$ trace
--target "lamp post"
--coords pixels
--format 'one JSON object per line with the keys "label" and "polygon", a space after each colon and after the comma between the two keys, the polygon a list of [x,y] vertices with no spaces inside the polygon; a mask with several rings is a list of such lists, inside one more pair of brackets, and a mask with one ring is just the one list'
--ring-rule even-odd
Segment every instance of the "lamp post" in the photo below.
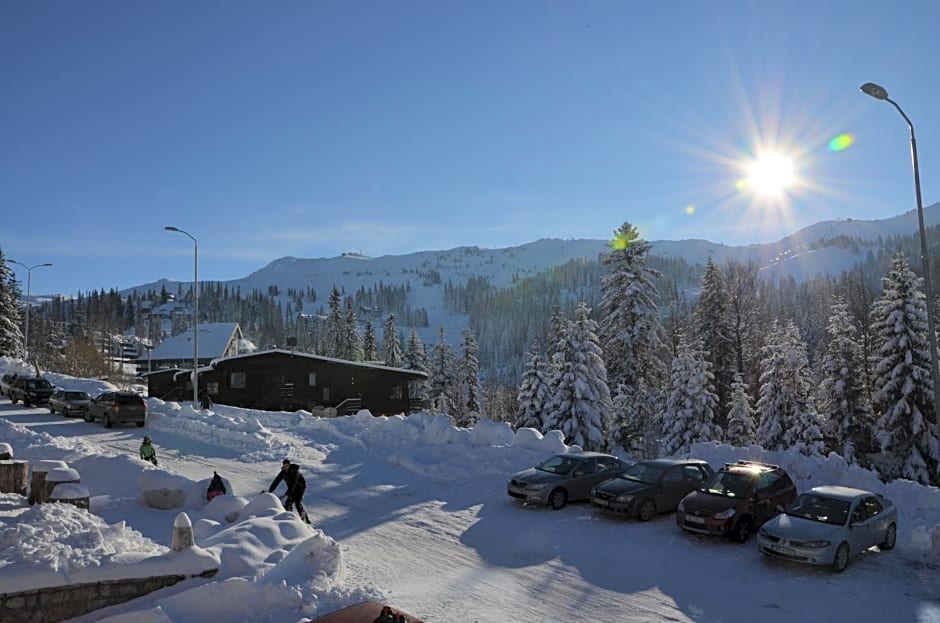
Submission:
{"label": "lamp post", "polygon": [[54,265],[50,263],[45,263],[29,266],[16,260],[8,259],[8,262],[21,266],[27,270],[27,292],[26,296],[25,337],[25,352],[27,365],[30,361],[30,333],[29,329],[30,311],[31,285],[31,271],[36,268],[43,267],[50,267]]}
{"label": "lamp post", "polygon": [[194,244],[194,267],[193,298],[194,302],[193,309],[193,342],[194,346],[193,357],[193,366],[194,366],[192,379],[193,383],[193,409],[199,404],[198,389],[198,243],[196,238],[189,233],[183,230],[173,226],[166,226],[164,229],[168,231],[181,233],[190,238]]}
{"label": "lamp post", "polygon": [[866,94],[876,99],[886,101],[895,107],[907,124],[909,129],[917,212],[918,218],[921,259],[925,293],[927,304],[926,309],[931,360],[931,371],[934,388],[934,411],[933,418],[927,418],[935,423],[940,415],[940,368],[938,368],[938,358],[937,343],[932,311],[933,299],[931,291],[930,262],[929,262],[926,237],[915,133],[912,122],[897,103],[889,97],[887,90],[881,86],[874,83],[869,82],[861,85],[860,90]]}

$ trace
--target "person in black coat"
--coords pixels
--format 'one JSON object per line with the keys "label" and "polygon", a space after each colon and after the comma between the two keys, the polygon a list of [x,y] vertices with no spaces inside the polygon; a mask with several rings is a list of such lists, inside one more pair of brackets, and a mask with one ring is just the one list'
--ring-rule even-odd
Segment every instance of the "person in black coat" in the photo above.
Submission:
{"label": "person in black coat", "polygon": [[269,493],[273,493],[282,480],[286,481],[287,488],[290,489],[290,483],[287,479],[289,474],[290,460],[284,458],[281,469],[271,484],[268,491]]}
{"label": "person in black coat", "polygon": [[299,465],[295,464],[290,464],[286,479],[288,487],[285,508],[287,511],[291,511],[293,506],[296,505],[298,514],[306,523],[310,523],[303,504],[303,498],[306,487],[306,482],[304,477],[299,470]]}
{"label": "person in black coat", "polygon": [[207,490],[207,498],[210,502],[215,497],[227,493],[226,488],[220,476],[215,471]]}

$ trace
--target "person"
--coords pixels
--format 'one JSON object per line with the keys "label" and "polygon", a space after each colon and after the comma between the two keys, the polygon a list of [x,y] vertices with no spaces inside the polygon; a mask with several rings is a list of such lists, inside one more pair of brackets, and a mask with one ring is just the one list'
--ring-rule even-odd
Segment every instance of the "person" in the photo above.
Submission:
{"label": "person", "polygon": [[299,470],[299,465],[291,462],[286,480],[288,484],[287,497],[285,508],[287,511],[291,511],[293,506],[296,505],[298,514],[305,523],[311,523],[303,505],[303,498],[306,487],[306,482],[304,477]]}
{"label": "person", "polygon": [[224,483],[218,473],[214,471],[212,479],[207,490],[207,499],[210,501],[216,497],[227,493]]}
{"label": "person", "polygon": [[[268,492],[273,493],[282,480],[285,480],[288,476],[290,465],[291,464],[289,459],[283,459],[281,469],[269,487]],[[287,481],[287,488],[290,489],[290,483]]]}
{"label": "person", "polygon": [[201,406],[203,410],[209,409],[211,406],[211,400],[208,391],[203,391],[201,395]]}
{"label": "person", "polygon": [[156,453],[149,436],[145,436],[139,450],[141,459],[149,461],[156,466],[157,464]]}

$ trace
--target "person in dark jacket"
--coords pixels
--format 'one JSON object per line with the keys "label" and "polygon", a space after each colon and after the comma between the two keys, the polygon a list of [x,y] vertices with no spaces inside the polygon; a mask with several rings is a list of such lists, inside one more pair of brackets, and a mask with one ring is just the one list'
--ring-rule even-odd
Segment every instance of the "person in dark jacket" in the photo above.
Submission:
{"label": "person in dark jacket", "polygon": [[[268,491],[272,494],[279,484],[288,477],[289,469],[291,464],[289,459],[283,459],[281,469],[271,484]],[[288,490],[290,487],[290,481],[286,482]]]}
{"label": "person in dark jacket", "polygon": [[303,498],[306,487],[306,482],[304,476],[300,473],[298,464],[291,463],[289,467],[286,479],[288,487],[285,508],[287,511],[291,511],[293,506],[296,505],[298,514],[309,525],[310,521],[303,505]]}
{"label": "person in dark jacket", "polygon": [[207,490],[207,498],[210,502],[215,497],[227,493],[226,488],[220,476],[215,471]]}

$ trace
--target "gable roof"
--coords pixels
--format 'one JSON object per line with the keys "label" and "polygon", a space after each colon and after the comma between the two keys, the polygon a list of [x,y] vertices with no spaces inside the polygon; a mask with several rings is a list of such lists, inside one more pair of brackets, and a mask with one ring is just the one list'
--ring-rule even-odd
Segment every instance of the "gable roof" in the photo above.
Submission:
{"label": "gable roof", "polygon": [[425,380],[429,377],[427,373],[415,370],[394,367],[372,363],[354,361],[280,349],[275,348],[269,350],[252,352],[214,359],[210,364],[212,368],[216,368],[218,364],[236,360],[275,354],[285,355],[334,364],[370,369],[395,372],[414,377],[414,380]]}
{"label": "gable roof", "polygon": [[[198,359],[216,358],[222,356],[231,342],[240,332],[238,323],[207,323],[198,325]],[[184,360],[193,358],[193,333],[191,329],[166,339],[155,347],[149,357],[153,360]],[[147,361],[149,356],[145,353],[138,357],[138,361]]]}

